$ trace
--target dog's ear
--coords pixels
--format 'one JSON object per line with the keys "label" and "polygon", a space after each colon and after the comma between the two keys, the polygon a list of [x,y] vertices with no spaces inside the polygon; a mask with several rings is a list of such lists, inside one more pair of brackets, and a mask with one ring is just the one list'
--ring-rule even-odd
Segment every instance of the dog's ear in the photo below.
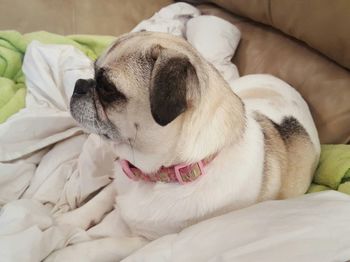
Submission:
{"label": "dog's ear", "polygon": [[195,68],[191,63],[188,57],[176,51],[170,49],[164,48],[159,45],[154,45],[151,50],[151,58],[153,61],[153,68],[151,77],[150,92],[150,96],[151,112],[154,119],[159,125],[164,126],[171,122],[188,108],[188,93],[192,91],[188,88],[198,88],[198,80]]}

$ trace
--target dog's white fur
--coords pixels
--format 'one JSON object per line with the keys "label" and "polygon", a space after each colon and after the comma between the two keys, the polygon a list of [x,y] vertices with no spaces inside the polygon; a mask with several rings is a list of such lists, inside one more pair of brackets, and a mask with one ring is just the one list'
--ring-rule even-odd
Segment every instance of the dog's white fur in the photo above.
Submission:
{"label": "dog's white fur", "polygon": [[[181,115],[167,126],[161,127],[155,124],[149,112],[145,108],[149,107],[148,94],[141,94],[137,91],[132,91],[139,99],[134,102],[138,109],[129,110],[129,115],[114,121],[120,113],[106,110],[106,114],[121,130],[121,135],[132,134],[136,131],[123,120],[132,123],[136,121],[146,126],[148,131],[137,135],[140,144],[133,147],[124,141],[116,143],[116,153],[123,158],[135,164],[145,172],[155,171],[161,166],[172,165],[181,162],[191,162],[198,161],[216,152],[218,156],[206,167],[206,175],[194,182],[183,186],[177,184],[136,182],[126,177],[117,162],[115,170],[115,181],[83,206],[58,218],[59,224],[72,224],[86,229],[91,223],[100,221],[105,213],[111,210],[114,204],[119,218],[115,222],[124,230],[93,242],[94,249],[90,250],[90,242],[74,245],[56,252],[47,261],[95,261],[113,261],[121,259],[146,243],[163,235],[176,232],[199,221],[256,203],[262,200],[290,197],[305,192],[317,163],[320,150],[317,132],[307,105],[299,94],[286,83],[272,76],[266,75],[254,75],[242,77],[233,84],[234,92],[212,67],[203,61],[190,58],[199,75],[203,70],[209,78],[198,77],[200,82],[209,88],[201,90],[201,98],[196,105],[196,109]],[[279,173],[280,163],[272,161],[269,167],[269,181],[262,198],[262,189],[264,182],[264,160],[267,154],[263,127],[257,119],[258,113],[279,124],[286,116],[293,116],[305,129],[309,138],[304,141],[310,142],[311,153],[306,152],[313,161],[309,169],[311,174],[301,179],[300,185],[294,186],[295,192],[289,191],[281,196],[283,174]],[[159,44],[171,42],[179,52],[194,52],[184,50],[176,38],[155,35],[152,41]],[[99,59],[99,66],[105,66],[119,55],[114,52]],[[122,53],[127,51],[126,47],[120,46],[116,52]],[[128,48],[137,40],[128,39]],[[294,154],[302,154],[296,145]],[[151,144],[144,139],[153,140]],[[284,150],[281,154],[289,155]],[[114,79],[117,83],[123,80]]]}

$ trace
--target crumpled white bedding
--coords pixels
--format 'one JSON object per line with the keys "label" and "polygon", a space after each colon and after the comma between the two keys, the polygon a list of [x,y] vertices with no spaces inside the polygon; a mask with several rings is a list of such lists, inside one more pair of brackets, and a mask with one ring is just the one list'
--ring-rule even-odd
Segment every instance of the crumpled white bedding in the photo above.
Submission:
{"label": "crumpled white bedding", "polygon": [[[102,222],[86,231],[76,228],[55,225],[55,217],[79,206],[89,199],[90,195],[110,182],[113,175],[114,155],[108,143],[101,140],[98,136],[85,134],[70,116],[68,108],[75,81],[80,78],[90,78],[93,74],[92,61],[79,51],[71,46],[57,45],[45,45],[35,41],[28,46],[23,65],[28,91],[25,108],[0,125],[0,221],[0,261],[41,261],[55,250],[82,241],[88,241],[103,236],[106,231],[113,230],[113,211]],[[340,193],[321,193],[316,195],[303,197],[293,200],[265,203],[219,217],[191,227],[177,235],[170,235],[157,240],[129,257],[126,261],[161,261],[165,260],[188,261],[225,260],[250,261],[279,258],[282,253],[292,262],[294,258],[302,261],[314,261],[302,259],[315,254],[316,261],[332,261],[327,258],[337,258],[341,259],[350,258],[350,254],[346,252],[346,243],[350,243],[350,228],[346,224],[350,216],[350,198]],[[151,18],[139,24],[133,31],[149,30],[166,32],[185,37],[220,71],[229,83],[239,76],[237,70],[230,62],[240,38],[240,32],[232,25],[225,21],[215,17],[201,15],[197,9],[184,3],[177,3],[162,9]],[[291,252],[287,257],[287,250]]]}
{"label": "crumpled white bedding", "polygon": [[350,230],[348,223],[350,216],[350,196],[335,191],[330,191],[306,195],[293,199],[265,202],[199,223],[184,230],[178,234],[171,234],[156,240],[128,257],[124,262],[147,261],[223,261],[254,262],[258,261],[269,262],[323,262],[340,261],[344,262],[350,260]]}

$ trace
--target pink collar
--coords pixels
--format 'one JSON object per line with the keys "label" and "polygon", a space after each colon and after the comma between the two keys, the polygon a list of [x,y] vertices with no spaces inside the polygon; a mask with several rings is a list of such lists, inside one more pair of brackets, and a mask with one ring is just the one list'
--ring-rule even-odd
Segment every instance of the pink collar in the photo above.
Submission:
{"label": "pink collar", "polygon": [[119,161],[124,172],[129,178],[136,181],[141,180],[154,183],[158,182],[169,183],[176,183],[185,184],[193,181],[205,174],[204,167],[213,160],[215,156],[212,156],[205,159],[195,163],[187,165],[183,164],[173,166],[169,167],[163,167],[155,173],[145,174],[141,170],[134,166],[126,160],[121,160]]}

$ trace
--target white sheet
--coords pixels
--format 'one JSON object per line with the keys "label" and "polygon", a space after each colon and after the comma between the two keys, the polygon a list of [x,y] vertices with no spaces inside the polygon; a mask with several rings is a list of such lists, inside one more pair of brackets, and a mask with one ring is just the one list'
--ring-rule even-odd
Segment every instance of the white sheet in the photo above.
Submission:
{"label": "white sheet", "polygon": [[293,199],[278,201],[268,201],[218,217],[205,221],[184,230],[178,234],[168,235],[152,242],[127,258],[124,262],[149,261],[225,261],[230,262],[234,261],[245,262],[265,261],[274,262],[316,262],[347,261],[350,257],[350,196],[334,191],[330,191],[306,195]]}
{"label": "white sheet", "polygon": [[[108,184],[112,175],[114,155],[108,144],[95,135],[86,135],[76,124],[68,112],[69,99],[73,91],[75,81],[80,78],[90,78],[93,74],[92,61],[79,51],[70,46],[58,45],[45,45],[38,42],[34,42],[29,45],[24,59],[23,70],[26,76],[26,82],[28,89],[26,108],[17,113],[0,126],[0,203],[2,207],[0,215],[0,261],[41,261],[54,250],[82,241],[88,241],[103,235],[106,230],[113,228],[113,212],[100,224],[86,231],[77,228],[56,226],[53,219],[66,211],[76,208],[92,193]],[[134,31],[149,30],[166,32],[185,37],[220,71],[228,82],[239,76],[234,65],[229,62],[239,41],[240,33],[234,26],[218,18],[207,16],[201,16],[197,9],[187,4],[177,3],[161,10],[149,20],[141,23]],[[159,241],[164,248],[161,252],[182,241],[182,235],[184,243],[190,238],[197,239],[193,243],[214,244],[209,241],[198,241],[198,237],[203,229],[201,225],[185,231],[175,238],[170,236]],[[218,236],[225,231],[223,226],[231,220],[229,213],[227,222],[225,217],[213,221],[213,226],[217,228]],[[154,261],[152,257],[154,244],[152,244],[129,258],[134,259],[142,257],[144,252],[149,252],[150,261]],[[206,249],[212,256],[222,254],[222,249],[215,245]],[[229,246],[228,237],[222,238],[216,240],[227,246],[226,252],[235,246]],[[190,249],[181,251],[183,255],[199,253]],[[340,196],[331,195],[329,200],[336,204]],[[349,214],[349,210],[344,210],[343,214]],[[238,226],[242,220],[235,220]]]}

